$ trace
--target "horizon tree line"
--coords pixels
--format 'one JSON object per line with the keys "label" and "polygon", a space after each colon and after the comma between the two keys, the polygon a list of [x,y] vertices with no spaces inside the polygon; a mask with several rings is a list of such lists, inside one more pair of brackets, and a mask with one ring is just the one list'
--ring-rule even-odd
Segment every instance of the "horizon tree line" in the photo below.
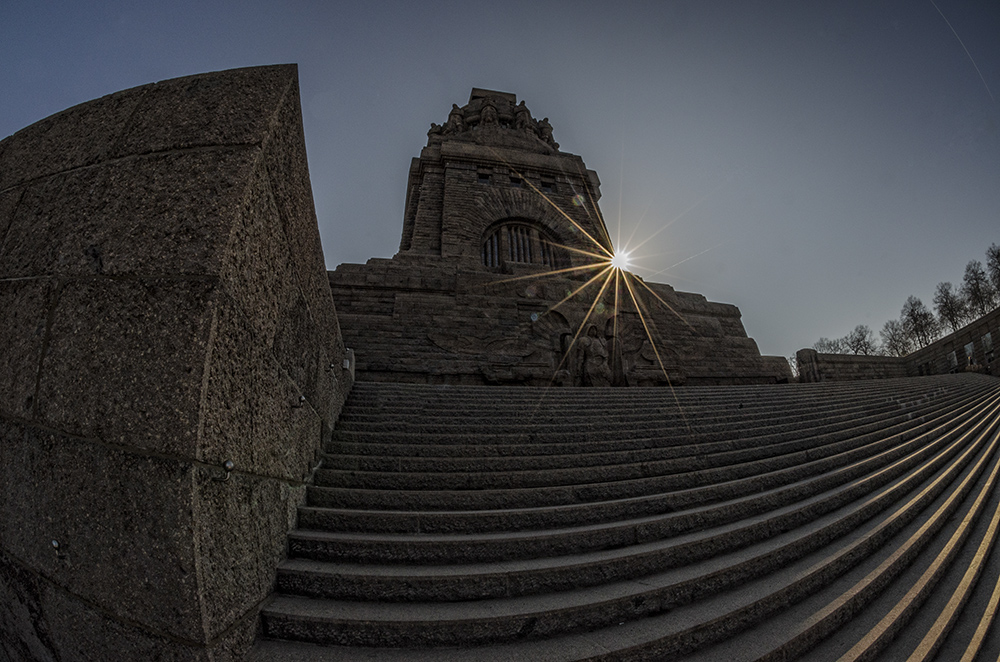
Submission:
{"label": "horizon tree line", "polygon": [[821,337],[812,347],[822,353],[872,355],[904,356],[929,344],[947,333],[956,331],[968,323],[985,315],[1000,306],[1000,246],[994,243],[986,251],[986,267],[978,260],[971,260],[966,266],[961,286],[956,288],[949,282],[938,282],[932,301],[936,315],[917,297],[910,295],[902,307],[899,319],[889,319],[879,332],[879,339],[868,325],[858,325],[844,337],[832,339]]}

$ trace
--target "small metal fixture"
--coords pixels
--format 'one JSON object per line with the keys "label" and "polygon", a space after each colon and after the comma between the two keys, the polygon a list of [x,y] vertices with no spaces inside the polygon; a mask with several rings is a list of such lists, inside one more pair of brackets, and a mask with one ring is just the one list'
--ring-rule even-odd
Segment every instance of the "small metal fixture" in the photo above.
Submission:
{"label": "small metal fixture", "polygon": [[230,477],[231,473],[234,469],[235,465],[232,460],[226,460],[222,465],[222,467],[225,472],[225,476],[221,478],[215,476],[214,480],[221,482],[227,481]]}
{"label": "small metal fixture", "polygon": [[307,400],[305,396],[301,394],[295,404],[293,404],[293,408],[299,408],[303,407]]}
{"label": "small metal fixture", "polygon": [[51,541],[51,545],[56,555],[57,559],[62,560],[66,560],[67,556],[64,552],[60,551],[61,547],[58,540],[52,539]]}

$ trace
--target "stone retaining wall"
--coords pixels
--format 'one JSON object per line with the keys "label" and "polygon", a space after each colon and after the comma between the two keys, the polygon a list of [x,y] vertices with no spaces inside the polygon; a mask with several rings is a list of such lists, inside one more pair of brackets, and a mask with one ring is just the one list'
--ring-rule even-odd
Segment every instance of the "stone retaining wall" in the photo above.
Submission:
{"label": "stone retaining wall", "polygon": [[796,355],[801,383],[833,380],[848,380],[945,374],[962,371],[973,371],[1000,376],[1000,363],[997,359],[997,345],[1000,341],[1000,307],[952,333],[904,357],[869,356],[838,354],[820,354],[809,348],[798,351]]}
{"label": "stone retaining wall", "polygon": [[908,376],[906,359],[897,357],[832,354],[821,354],[812,349],[802,349],[797,352],[796,356],[799,372],[799,381],[805,383],[824,381],[834,381],[889,378]]}
{"label": "stone retaining wall", "polygon": [[295,65],[287,65],[197,75],[126,90],[58,113],[0,141],[0,461],[0,657],[7,659],[206,659],[241,655],[254,636],[258,606],[271,589],[290,523],[317,455],[324,431],[329,431],[350,385],[337,320],[325,273],[307,167]]}

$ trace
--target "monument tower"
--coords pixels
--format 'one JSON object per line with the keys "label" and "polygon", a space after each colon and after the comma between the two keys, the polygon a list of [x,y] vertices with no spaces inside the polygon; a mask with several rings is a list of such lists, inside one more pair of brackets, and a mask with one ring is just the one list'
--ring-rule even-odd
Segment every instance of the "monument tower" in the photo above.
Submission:
{"label": "monument tower", "polygon": [[[612,385],[776,382],[788,375],[784,358],[761,356],[754,341],[746,336],[737,307],[708,301],[701,295],[679,292],[666,284],[641,283],[635,300],[620,287],[616,305],[615,287],[601,288],[603,277],[588,285],[614,250],[599,208],[600,179],[578,156],[560,150],[548,118],[538,120],[514,94],[474,88],[465,107],[453,104],[444,124],[432,124],[420,156],[411,161],[399,252],[391,259],[372,258],[365,265],[345,264],[328,273],[346,345],[355,349],[359,379],[418,383]],[[604,354],[607,368],[592,369]]]}

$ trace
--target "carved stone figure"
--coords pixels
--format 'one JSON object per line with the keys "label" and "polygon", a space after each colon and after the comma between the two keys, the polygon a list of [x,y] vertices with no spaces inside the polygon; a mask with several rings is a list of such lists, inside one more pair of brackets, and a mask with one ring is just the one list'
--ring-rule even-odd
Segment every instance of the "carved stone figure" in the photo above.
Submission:
{"label": "carved stone figure", "polygon": [[558,144],[553,140],[553,129],[546,116],[538,124],[539,135],[542,140],[555,148],[558,148]]}
{"label": "carved stone figure", "polygon": [[436,135],[440,135],[443,131],[443,127],[435,123],[431,123],[430,128],[427,133],[428,136]]}
{"label": "carved stone figure", "polygon": [[465,130],[463,113],[461,109],[457,104],[453,104],[449,116],[448,120],[443,129],[443,133],[448,134],[459,133]]}
{"label": "carved stone figure", "polygon": [[605,339],[601,338],[595,325],[590,325],[587,331],[587,335],[578,341],[578,372],[582,386],[611,386],[611,371],[608,362],[608,351]]}
{"label": "carved stone figure", "polygon": [[498,116],[496,108],[494,107],[492,103],[486,103],[481,110],[481,124],[486,125],[496,125],[498,122]]}
{"label": "carved stone figure", "polygon": [[530,113],[526,107],[525,103],[523,100],[515,107],[515,128],[528,133],[534,133],[535,129],[532,127],[532,123]]}

